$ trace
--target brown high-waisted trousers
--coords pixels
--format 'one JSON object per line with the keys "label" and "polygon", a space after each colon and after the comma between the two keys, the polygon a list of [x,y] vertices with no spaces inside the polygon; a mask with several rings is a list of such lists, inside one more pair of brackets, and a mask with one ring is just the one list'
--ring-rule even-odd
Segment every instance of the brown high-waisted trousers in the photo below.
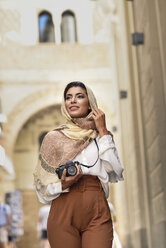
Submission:
{"label": "brown high-waisted trousers", "polygon": [[52,248],[112,248],[113,232],[112,222],[110,212],[105,195],[100,182],[96,176],[83,176],[78,182],[71,187],[69,193],[63,193],[57,198],[52,202],[50,213],[48,219],[47,229],[48,237],[51,247]]}

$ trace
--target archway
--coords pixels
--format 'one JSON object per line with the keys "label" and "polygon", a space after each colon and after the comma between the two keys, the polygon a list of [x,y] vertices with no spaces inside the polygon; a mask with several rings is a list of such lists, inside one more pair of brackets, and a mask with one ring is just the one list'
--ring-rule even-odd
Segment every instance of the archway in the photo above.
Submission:
{"label": "archway", "polygon": [[39,241],[37,238],[37,229],[38,213],[40,205],[39,201],[37,199],[36,194],[33,188],[33,172],[37,162],[38,158],[38,153],[40,145],[40,140],[43,135],[44,134],[58,126],[64,122],[64,117],[61,115],[60,106],[59,104],[49,106],[39,111],[29,118],[26,122],[22,127],[18,134],[15,144],[13,154],[13,158],[15,166],[16,175],[15,184],[15,188],[20,190],[22,193],[23,204],[24,222],[24,235],[22,236],[18,245],[20,247],[30,247],[33,241],[34,247],[39,247]]}
{"label": "archway", "polygon": [[18,135],[20,131],[26,122],[34,115],[39,111],[49,106],[54,105],[62,103],[61,102],[62,89],[60,87],[56,86],[57,87],[52,87],[46,88],[40,91],[35,92],[35,93],[28,96],[21,101],[15,106],[14,107],[12,112],[7,116],[8,120],[4,127],[4,131],[3,144],[6,150],[7,154],[11,157],[13,157],[14,146]]}

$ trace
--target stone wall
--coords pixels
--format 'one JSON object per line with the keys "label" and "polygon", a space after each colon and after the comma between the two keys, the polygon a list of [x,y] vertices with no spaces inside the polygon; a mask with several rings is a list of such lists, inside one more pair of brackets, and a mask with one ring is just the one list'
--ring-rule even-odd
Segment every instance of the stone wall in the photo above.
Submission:
{"label": "stone wall", "polygon": [[23,211],[24,231],[24,235],[19,238],[21,239],[17,243],[18,248],[26,247],[37,248],[41,245],[39,243],[40,241],[40,232],[39,234],[37,230],[38,216],[39,209],[42,205],[39,202],[37,198],[36,193],[32,190],[23,190],[22,193],[23,207]]}
{"label": "stone wall", "polygon": [[[166,143],[166,83],[165,71],[166,65],[165,61],[166,55],[166,50],[164,43],[166,36],[162,24],[166,22],[166,18],[164,14],[166,10],[166,2],[161,0],[159,1],[135,1],[126,3],[126,21],[128,24],[128,45],[129,51],[128,55],[130,59],[131,69],[130,73],[131,77],[131,83],[130,87],[132,94],[131,109],[133,118],[135,142],[135,152],[136,166],[127,170],[127,176],[129,213],[129,226],[130,230],[126,238],[126,247],[148,247],[153,248],[155,247],[164,248],[166,243],[165,237],[166,227],[166,192],[165,171],[166,155],[165,151]],[[131,45],[131,33],[138,32],[144,33],[145,40],[143,45],[135,47]],[[126,159],[126,163],[131,157],[131,152]],[[135,174],[136,178],[132,179]],[[130,190],[132,187],[132,193]],[[134,203],[136,202],[138,207]]]}

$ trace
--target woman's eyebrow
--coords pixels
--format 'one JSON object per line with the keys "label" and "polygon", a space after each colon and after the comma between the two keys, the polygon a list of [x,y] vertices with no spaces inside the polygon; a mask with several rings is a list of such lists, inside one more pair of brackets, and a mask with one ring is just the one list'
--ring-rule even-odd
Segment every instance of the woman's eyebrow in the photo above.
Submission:
{"label": "woman's eyebrow", "polygon": [[81,95],[79,94],[83,95],[85,94],[81,92],[80,93],[76,93],[76,95]]}
{"label": "woman's eyebrow", "polygon": [[[76,97],[78,95],[84,95],[84,93],[79,92],[81,93],[76,93]],[[72,94],[66,94],[66,96],[72,96]]]}

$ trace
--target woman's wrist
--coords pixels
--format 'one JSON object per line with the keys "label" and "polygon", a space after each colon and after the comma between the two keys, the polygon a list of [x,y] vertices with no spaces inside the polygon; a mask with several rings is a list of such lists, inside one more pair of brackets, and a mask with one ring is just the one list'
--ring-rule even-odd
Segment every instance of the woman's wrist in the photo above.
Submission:
{"label": "woman's wrist", "polygon": [[72,185],[70,182],[70,184],[66,182],[62,181],[61,183],[62,187],[62,190],[64,190],[68,188]]}
{"label": "woman's wrist", "polygon": [[64,190],[68,188],[74,184],[75,183],[77,182],[75,181],[67,181],[61,180],[62,188],[62,190]]}
{"label": "woman's wrist", "polygon": [[104,135],[108,135],[109,133],[110,132],[106,129],[101,129],[100,131],[99,129],[99,134],[100,138],[104,136]]}

